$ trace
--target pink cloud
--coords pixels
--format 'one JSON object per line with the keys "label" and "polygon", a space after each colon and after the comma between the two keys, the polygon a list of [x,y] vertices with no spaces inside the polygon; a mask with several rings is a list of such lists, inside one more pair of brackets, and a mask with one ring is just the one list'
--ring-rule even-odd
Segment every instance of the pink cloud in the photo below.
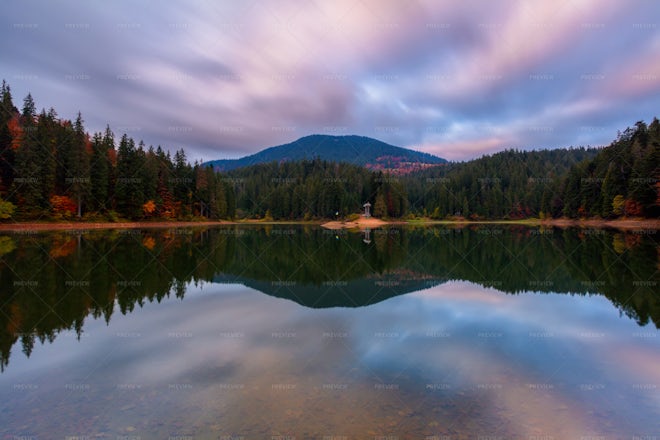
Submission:
{"label": "pink cloud", "polygon": [[[135,135],[149,143],[188,148],[194,158],[210,159],[245,154],[315,132],[341,128],[343,133],[370,135],[401,146],[413,145],[451,159],[465,159],[512,146],[520,148],[568,146],[584,139],[579,127],[598,121],[614,134],[623,120],[651,119],[660,91],[657,32],[651,19],[658,10],[656,4],[590,0],[552,2],[505,0],[493,4],[475,0],[459,2],[424,0],[413,2],[370,0],[340,0],[331,2],[263,1],[251,3],[173,2],[153,9],[117,4],[102,10],[65,2],[57,8],[47,3],[33,15],[34,21],[53,22],[54,29],[75,15],[91,25],[82,38],[73,32],[22,31],[20,49],[9,43],[18,35],[5,27],[0,44],[3,65],[18,100],[30,90],[46,107],[53,106],[71,118],[80,109],[92,130],[102,130],[106,125],[138,125],[144,129]],[[19,3],[6,8],[7,20],[22,22],[28,11]],[[92,80],[74,82],[63,79],[63,73],[87,74]],[[604,81],[580,79],[580,75],[605,74]],[[140,81],[117,81],[121,74],[136,74]],[[173,137],[169,126],[193,127]],[[52,58],[56,47],[70,48],[60,57]],[[563,130],[545,131],[545,127],[559,127]],[[589,136],[584,142],[603,141]],[[135,23],[123,29],[117,23]]]}
{"label": "pink cloud", "polygon": [[477,157],[486,154],[491,153],[505,149],[511,145],[509,140],[497,137],[483,138],[468,140],[459,140],[447,142],[442,142],[435,144],[425,144],[420,147],[419,150],[445,158],[449,160],[454,160],[459,161]]}

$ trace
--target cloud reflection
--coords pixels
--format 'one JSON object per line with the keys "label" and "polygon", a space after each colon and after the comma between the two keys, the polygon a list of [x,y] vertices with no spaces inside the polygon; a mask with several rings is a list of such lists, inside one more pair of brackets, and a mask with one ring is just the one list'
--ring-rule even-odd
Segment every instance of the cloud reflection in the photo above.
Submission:
{"label": "cloud reflection", "polygon": [[[550,435],[558,439],[595,435],[649,434],[657,421],[651,392],[631,384],[655,384],[660,379],[652,367],[658,360],[658,338],[635,338],[635,332],[646,331],[631,320],[620,318],[603,298],[545,294],[508,295],[467,282],[450,282],[421,292],[401,296],[364,308],[311,309],[237,285],[190,285],[184,301],[174,298],[145,306],[129,315],[114,317],[108,326],[101,319],[88,322],[84,328],[90,338],[74,344],[64,338],[36,349],[29,363],[16,358],[0,378],[0,383],[28,383],[53,368],[61,373],[54,380],[53,390],[40,396],[43,402],[54,402],[50,418],[36,420],[34,428],[59,432],[56,421],[71,411],[86,413],[98,409],[75,396],[62,400],[59,384],[88,383],[91,395],[102,394],[110,401],[123,403],[105,406],[100,423],[109,423],[119,435],[118,425],[136,427],[138,433],[173,435],[176,426],[194,418],[198,432],[222,435],[303,435],[414,435],[418,437],[443,434],[498,435],[509,438]],[[30,402],[20,398],[11,401],[17,411]],[[613,357],[615,353],[626,357],[625,368]],[[160,426],[153,425],[153,420],[165,421]],[[48,359],[48,352],[60,354]]]}

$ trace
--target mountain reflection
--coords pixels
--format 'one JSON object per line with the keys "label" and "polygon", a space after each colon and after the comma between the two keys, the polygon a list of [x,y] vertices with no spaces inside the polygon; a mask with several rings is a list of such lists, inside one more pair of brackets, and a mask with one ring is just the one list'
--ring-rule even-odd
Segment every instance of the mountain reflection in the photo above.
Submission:
{"label": "mountain reflection", "polygon": [[363,233],[325,230],[317,227],[245,227],[154,230],[73,231],[51,233],[19,233],[0,236],[0,360],[3,368],[8,364],[12,347],[20,340],[23,352],[29,356],[37,339],[42,342],[53,340],[60,331],[73,330],[80,336],[86,316],[102,317],[108,322],[116,311],[126,314],[147,302],[159,301],[171,294],[183,299],[188,283],[239,283],[272,296],[289,299],[311,308],[367,306],[402,294],[425,289],[449,280],[465,280],[511,294],[536,292],[604,295],[624,314],[643,326],[651,321],[660,329],[660,295],[657,290],[660,249],[655,231],[620,232],[592,229],[552,229],[496,226],[466,228],[378,229]]}

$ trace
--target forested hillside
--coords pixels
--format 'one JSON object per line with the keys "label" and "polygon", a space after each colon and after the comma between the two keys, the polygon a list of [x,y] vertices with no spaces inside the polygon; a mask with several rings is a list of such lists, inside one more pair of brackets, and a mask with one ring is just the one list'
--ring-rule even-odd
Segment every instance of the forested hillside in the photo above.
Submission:
{"label": "forested hillside", "polygon": [[596,156],[600,150],[596,149],[572,148],[534,151],[520,151],[508,150],[466,162],[454,163],[446,167],[435,168],[405,178],[405,185],[409,194],[411,210],[437,219],[449,216],[460,216],[472,218],[514,218],[536,217],[542,214],[546,215],[561,216],[562,205],[563,182],[567,172],[576,164]]}
{"label": "forested hillside", "polygon": [[395,174],[402,174],[448,162],[443,159],[430,154],[391,145],[369,137],[350,135],[341,136],[323,135],[316,134],[303,137],[290,143],[274,147],[267,148],[255,154],[238,159],[213,160],[205,163],[213,166],[215,170],[221,172],[263,163],[308,160],[318,158],[332,162],[344,162],[365,167],[375,171],[385,171]]}
{"label": "forested hillside", "polygon": [[586,148],[557,149],[526,152],[509,150],[474,160],[431,169],[405,177],[404,184],[408,191],[410,209],[416,213],[425,214],[435,218],[458,216],[475,219],[493,218],[560,217],[564,216],[572,218],[600,216],[606,218],[629,216],[658,217],[660,197],[660,122],[655,117],[649,126],[640,121],[620,134],[608,147],[602,149]]}
{"label": "forested hillside", "polygon": [[234,195],[229,187],[211,168],[189,163],[183,150],[177,151],[173,157],[159,146],[155,148],[141,142],[136,146],[135,141],[126,135],[122,136],[118,143],[109,127],[103,132],[90,135],[85,131],[80,113],[74,122],[60,119],[54,109],[44,110],[37,114],[35,104],[30,94],[25,98],[21,113],[14,107],[9,86],[3,81],[0,114],[0,218],[31,219],[60,219],[81,218],[90,220],[145,219],[155,218],[172,219],[188,219],[197,216],[215,219],[234,217]]}
{"label": "forested hillside", "polygon": [[363,203],[370,202],[374,216],[396,218],[413,215],[442,219],[448,218],[493,219],[605,217],[612,218],[623,216],[658,217],[660,196],[660,123],[656,117],[648,126],[642,120],[624,131],[606,149],[577,148],[530,151],[508,150],[469,161],[441,165],[404,175],[395,175],[354,164],[315,158],[261,163],[218,174],[211,166],[189,163],[182,149],[173,155],[159,146],[155,148],[133,140],[125,134],[118,141],[108,126],[104,132],[87,134],[80,113],[75,121],[60,119],[54,109],[38,112],[30,94],[24,100],[21,112],[14,106],[9,85],[2,83],[0,111],[0,220],[75,219],[94,220],[145,219],[244,218],[301,219],[342,218],[361,211]]}
{"label": "forested hillside", "polygon": [[241,216],[256,217],[271,217],[277,219],[300,219],[344,217],[348,214],[360,211],[363,203],[370,201],[373,206],[372,213],[378,217],[402,217],[407,211],[407,194],[401,182],[380,172],[372,172],[362,167],[345,163],[335,163],[317,159],[292,162],[262,164],[235,170],[227,174],[227,180],[233,183],[233,187],[237,196],[237,211]]}
{"label": "forested hillside", "polygon": [[608,147],[591,160],[582,162],[572,167],[565,180],[562,195],[564,203],[562,212],[552,212],[556,215],[562,214],[569,217],[596,216],[610,217],[623,215],[632,216],[660,217],[660,121],[655,117],[649,126],[641,121],[627,129]]}

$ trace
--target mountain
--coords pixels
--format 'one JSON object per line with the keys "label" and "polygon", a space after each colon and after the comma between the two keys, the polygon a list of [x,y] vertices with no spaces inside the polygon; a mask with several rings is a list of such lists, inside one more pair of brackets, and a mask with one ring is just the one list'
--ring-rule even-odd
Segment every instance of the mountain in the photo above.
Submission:
{"label": "mountain", "polygon": [[267,295],[293,301],[305,307],[320,309],[320,308],[343,307],[350,308],[363,307],[381,302],[394,297],[427,289],[447,282],[446,278],[435,278],[429,275],[419,274],[408,274],[402,275],[399,270],[384,274],[370,274],[344,282],[325,283],[317,284],[297,282],[280,283],[255,279],[223,273],[215,276],[211,282],[223,284],[241,284],[261,292]]}
{"label": "mountain", "polygon": [[393,174],[405,174],[437,165],[446,163],[446,160],[433,155],[391,145],[372,138],[352,135],[343,136],[321,135],[316,134],[304,137],[290,143],[265,149],[255,154],[238,159],[225,159],[209,161],[204,165],[212,165],[216,171],[226,171],[261,163],[288,161],[319,158],[323,160],[338,162],[346,162],[376,170],[388,171]]}

